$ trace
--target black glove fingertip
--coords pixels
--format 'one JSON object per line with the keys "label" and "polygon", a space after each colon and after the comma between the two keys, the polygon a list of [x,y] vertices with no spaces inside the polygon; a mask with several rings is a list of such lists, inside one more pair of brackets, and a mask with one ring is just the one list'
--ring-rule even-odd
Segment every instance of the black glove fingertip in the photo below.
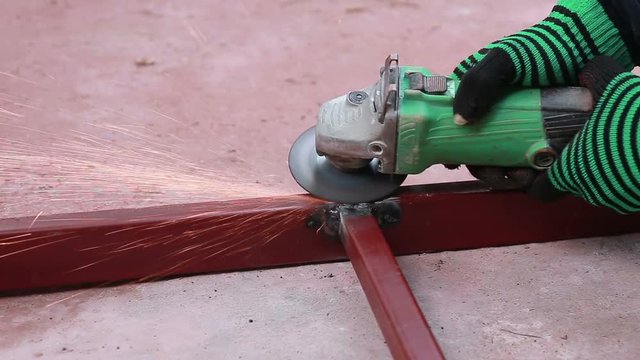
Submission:
{"label": "black glove fingertip", "polygon": [[501,49],[494,48],[490,50],[482,60],[468,71],[465,74],[462,78],[453,103],[454,114],[459,115],[469,122],[476,121],[485,115],[500,96],[503,88],[511,82],[515,76],[515,68],[511,59],[507,53]]}

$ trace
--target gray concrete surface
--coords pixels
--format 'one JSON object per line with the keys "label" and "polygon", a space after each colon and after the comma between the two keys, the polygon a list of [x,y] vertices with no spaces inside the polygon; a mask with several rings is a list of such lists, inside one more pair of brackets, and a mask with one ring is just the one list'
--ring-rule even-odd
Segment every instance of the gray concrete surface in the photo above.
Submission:
{"label": "gray concrete surface", "polygon": [[[349,262],[321,265],[190,277],[159,282],[13,298],[0,298],[0,359],[46,358],[54,359],[387,359],[390,355]],[[636,359],[640,354],[640,343],[636,340],[640,325],[640,235],[565,241],[554,243],[406,256],[398,259],[448,359]]]}
{"label": "gray concrete surface", "polygon": [[[536,22],[547,14],[554,1],[464,1],[349,0],[334,2],[297,0],[265,1],[141,1],[5,0],[0,7],[0,217],[43,214],[301,192],[289,176],[285,159],[291,142],[312,123],[319,102],[374,81],[379,64],[389,52],[399,52],[403,64],[424,65],[439,73],[449,73],[456,63],[485,44]],[[154,283],[22,297],[0,297],[0,359],[381,359],[390,357],[349,263],[194,277]],[[634,359],[639,357],[638,236],[405,257],[400,260],[446,354],[452,359]],[[469,179],[465,171],[446,171],[436,166],[408,183],[436,182]]]}

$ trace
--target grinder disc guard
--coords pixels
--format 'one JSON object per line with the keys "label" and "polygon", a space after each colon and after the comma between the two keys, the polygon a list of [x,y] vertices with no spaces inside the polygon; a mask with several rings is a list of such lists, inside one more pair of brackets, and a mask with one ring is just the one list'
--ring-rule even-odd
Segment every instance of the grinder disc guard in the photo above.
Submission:
{"label": "grinder disc guard", "polygon": [[299,136],[291,148],[289,155],[289,166],[291,174],[298,184],[312,195],[326,200],[343,203],[354,203],[371,202],[385,198],[392,194],[402,183],[406,179],[406,175],[385,174],[378,172],[379,160],[375,159],[362,169],[352,172],[343,171],[334,166],[326,157],[318,155],[316,151],[316,128],[312,127]]}

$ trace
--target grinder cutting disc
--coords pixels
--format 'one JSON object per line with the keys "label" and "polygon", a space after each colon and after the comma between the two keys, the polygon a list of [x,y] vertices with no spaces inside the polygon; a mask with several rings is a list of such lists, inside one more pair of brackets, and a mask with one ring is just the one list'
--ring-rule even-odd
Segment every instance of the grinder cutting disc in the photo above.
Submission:
{"label": "grinder cutting disc", "polygon": [[289,155],[289,166],[291,174],[298,184],[312,195],[326,200],[343,203],[354,203],[371,202],[385,198],[392,194],[402,183],[406,179],[406,175],[384,174],[377,171],[379,160],[375,159],[362,169],[352,172],[344,172],[334,166],[326,157],[318,155],[316,151],[315,134],[315,126],[300,135],[291,148]]}

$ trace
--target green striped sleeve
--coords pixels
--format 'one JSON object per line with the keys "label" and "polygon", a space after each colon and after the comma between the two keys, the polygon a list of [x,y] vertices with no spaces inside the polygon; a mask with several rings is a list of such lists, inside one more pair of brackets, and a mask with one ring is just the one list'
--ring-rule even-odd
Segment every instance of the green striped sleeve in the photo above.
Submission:
{"label": "green striped sleeve", "polygon": [[552,183],[557,189],[581,196],[594,205],[609,207],[621,213],[640,212],[640,78],[630,73],[623,73],[614,78],[609,84],[598,102],[591,118],[576,138],[563,152],[560,159],[549,171],[549,177]]}
{"label": "green striped sleeve", "polygon": [[454,70],[452,77],[459,79],[474,65],[484,57],[488,49],[499,48],[508,53],[514,65],[516,74],[512,84],[537,87],[542,86],[576,85],[578,81],[578,73],[588,61],[599,55],[607,55],[614,58],[629,70],[635,65],[620,33],[597,0],[560,0],[547,18],[529,28],[495,42],[461,62]]}

